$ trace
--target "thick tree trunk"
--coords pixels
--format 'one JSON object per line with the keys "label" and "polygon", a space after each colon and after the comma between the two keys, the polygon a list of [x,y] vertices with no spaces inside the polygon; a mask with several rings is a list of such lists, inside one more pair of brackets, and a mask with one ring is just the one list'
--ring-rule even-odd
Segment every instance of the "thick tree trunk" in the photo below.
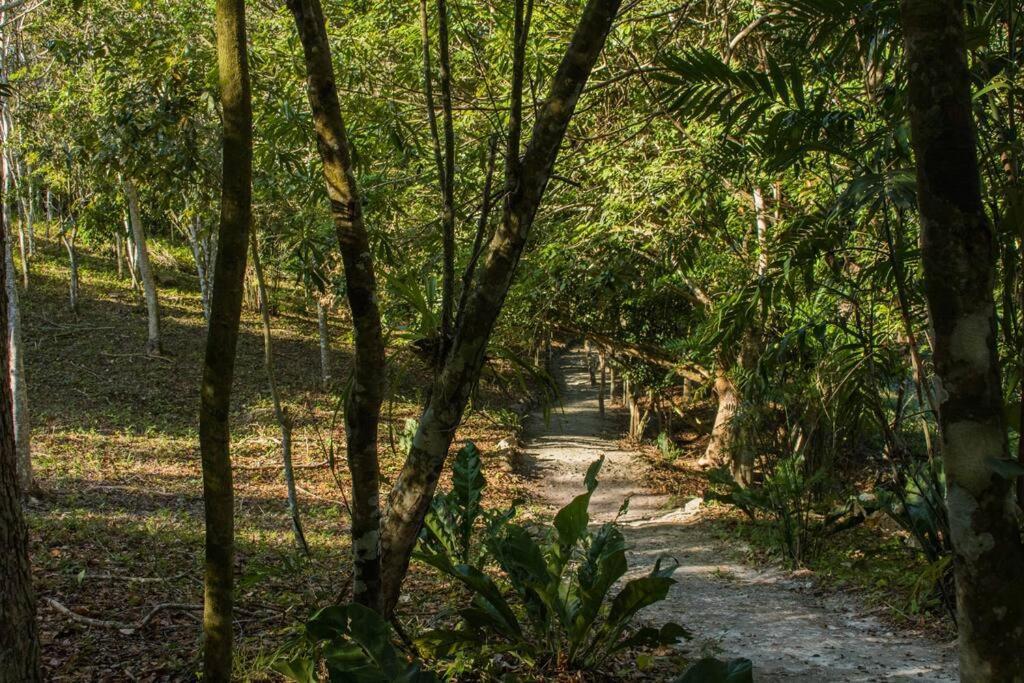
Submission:
{"label": "thick tree trunk", "polygon": [[620,4],[619,0],[589,0],[547,97],[537,113],[532,136],[523,156],[519,157],[518,134],[514,122],[511,128],[506,197],[502,221],[491,237],[470,292],[445,365],[435,381],[403,469],[390,494],[383,532],[384,612],[389,615],[394,609],[414,545],[456,431],[483,364],[487,345],[505,299],[578,99],[607,38]]}
{"label": "thick tree trunk", "polygon": [[292,462],[291,440],[292,430],[291,420],[283,406],[276,382],[273,354],[273,347],[269,303],[263,271],[259,255],[258,244],[255,231],[251,231],[252,260],[257,282],[264,342],[264,363],[275,416],[281,430],[282,444],[283,471],[285,479],[289,511],[296,545],[305,555],[309,555],[309,549],[302,529]]}
{"label": "thick tree trunk", "polygon": [[[23,515],[21,498],[22,490],[19,484],[19,460],[12,417],[14,410],[10,382],[8,305],[5,297],[0,297],[0,404],[0,650],[0,681],[32,683],[43,680],[40,671],[40,653],[35,612],[35,604],[28,550],[28,532]],[[4,212],[0,212],[0,239],[9,245],[9,239]],[[15,274],[8,269],[7,259],[2,259],[0,277],[5,281],[13,281]]]}
{"label": "thick tree trunk", "polygon": [[717,410],[710,439],[703,456],[697,463],[703,467],[719,467],[731,462],[732,444],[732,422],[737,412],[739,404],[739,396],[734,384],[720,362],[715,374],[714,390],[718,400]]}
{"label": "thick tree trunk", "polygon": [[160,318],[158,296],[155,278],[151,267],[145,233],[141,220],[141,215],[138,194],[133,181],[129,178],[124,178],[124,190],[127,200],[130,223],[137,251],[137,261],[140,278],[142,282],[147,307],[148,327],[148,337],[146,347],[146,353],[153,355],[159,355],[163,352],[160,329]]}
{"label": "thick tree trunk", "polygon": [[922,255],[926,292],[934,335],[934,360],[939,383],[938,408],[957,589],[961,681],[1023,681],[1024,669],[1024,556],[1011,481],[999,471],[999,462],[1009,462],[997,352],[994,296],[995,242],[982,205],[961,2],[957,0],[901,0],[901,13],[905,37],[911,126],[917,165],[918,201],[922,225]]}
{"label": "thick tree trunk", "polygon": [[205,541],[204,678],[212,683],[225,683],[231,680],[232,660],[233,548],[234,541],[232,472],[230,457],[229,414],[251,220],[252,140],[252,115],[246,44],[244,0],[216,0],[216,27],[219,81],[223,123],[223,164],[221,210],[217,255],[201,391],[200,414],[200,436],[205,514]]}
{"label": "thick tree trunk", "polygon": [[328,321],[329,305],[325,302],[323,297],[318,296],[316,300],[318,325],[318,329],[322,386],[325,388],[329,387],[331,380],[330,347],[330,341]]}
{"label": "thick tree trunk", "polygon": [[379,479],[377,447],[378,426],[386,371],[384,342],[378,306],[372,252],[363,220],[361,200],[355,180],[348,141],[334,79],[333,65],[320,0],[286,0],[293,15],[303,47],[307,74],[307,90],[334,223],[343,262],[347,295],[353,320],[355,341],[355,361],[352,384],[346,400],[345,417],[348,463],[352,479],[352,544],[354,560],[353,598],[356,602],[380,610],[381,566]]}

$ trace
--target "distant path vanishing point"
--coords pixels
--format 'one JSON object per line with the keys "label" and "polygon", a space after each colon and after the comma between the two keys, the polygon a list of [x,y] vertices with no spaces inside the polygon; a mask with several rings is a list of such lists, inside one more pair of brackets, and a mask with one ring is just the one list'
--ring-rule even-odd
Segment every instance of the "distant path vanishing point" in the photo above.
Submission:
{"label": "distant path vanishing point", "polygon": [[706,652],[723,658],[746,657],[753,661],[756,681],[858,682],[879,681],[958,681],[955,646],[910,633],[896,631],[872,616],[866,616],[860,602],[849,594],[816,595],[807,582],[778,569],[754,569],[732,559],[736,554],[713,540],[703,527],[701,510],[671,509],[668,497],[647,491],[642,480],[644,468],[635,455],[604,435],[613,418],[603,422],[597,409],[597,390],[590,386],[583,352],[570,352],[557,357],[555,371],[562,390],[563,410],[552,411],[548,426],[539,412],[530,416],[527,426],[526,465],[534,473],[534,492],[540,504],[557,509],[582,491],[585,469],[603,453],[605,462],[591,505],[591,521],[599,523],[615,518],[623,499],[632,494],[628,515],[620,522],[630,546],[630,575],[646,574],[660,555],[669,555],[680,561],[668,599],[642,612],[643,619],[654,624],[674,620],[694,632],[694,639],[685,646],[696,655]]}

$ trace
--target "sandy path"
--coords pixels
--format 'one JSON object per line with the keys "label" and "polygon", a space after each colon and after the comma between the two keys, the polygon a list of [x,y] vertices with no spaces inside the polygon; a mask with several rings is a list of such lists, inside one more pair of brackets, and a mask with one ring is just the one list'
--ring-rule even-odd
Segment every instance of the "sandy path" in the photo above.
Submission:
{"label": "sandy path", "polygon": [[557,359],[559,377],[562,383],[564,412],[554,412],[548,426],[539,414],[532,415],[527,426],[526,462],[535,470],[535,491],[540,502],[555,509],[581,491],[587,466],[604,453],[606,460],[590,509],[593,521],[613,519],[624,497],[633,494],[623,530],[633,548],[630,559],[631,573],[647,573],[659,555],[673,555],[681,564],[675,575],[678,582],[665,602],[647,609],[642,616],[655,624],[674,619],[696,634],[687,649],[696,654],[705,652],[726,658],[744,656],[753,660],[756,681],[957,681],[955,648],[914,634],[897,633],[873,617],[865,616],[857,600],[848,595],[815,596],[806,580],[798,580],[782,571],[753,569],[736,562],[727,548],[719,547],[702,531],[701,512],[670,509],[667,497],[644,491],[643,470],[631,452],[621,450],[607,432],[613,425],[611,418],[602,422],[597,409],[596,390],[590,387],[582,353],[568,353]]}

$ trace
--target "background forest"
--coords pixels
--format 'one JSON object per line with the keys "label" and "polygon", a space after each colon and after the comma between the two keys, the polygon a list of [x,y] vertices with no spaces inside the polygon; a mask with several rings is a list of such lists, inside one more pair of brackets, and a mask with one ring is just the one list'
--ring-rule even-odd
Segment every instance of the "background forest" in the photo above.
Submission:
{"label": "background forest", "polygon": [[[22,492],[42,645],[42,675],[0,669],[0,680],[672,680],[704,653],[664,647],[684,638],[671,624],[645,629],[613,616],[626,543],[614,527],[587,527],[597,469],[552,522],[516,462],[525,414],[562,406],[556,357],[583,349],[603,416],[643,456],[649,481],[681,502],[697,497],[709,506],[710,534],[751,545],[748,561],[813,572],[822,582],[854,589],[902,628],[923,627],[949,640],[959,626],[963,680],[1017,680],[1024,587],[975,609],[970,596],[1001,591],[1024,572],[1018,526],[983,549],[1006,561],[1002,574],[968,580],[979,556],[953,549],[962,515],[947,511],[947,471],[970,456],[940,421],[956,385],[923,245],[917,118],[939,128],[912,76],[932,72],[908,55],[907,38],[961,22],[978,179],[968,164],[947,163],[935,183],[957,197],[977,186],[981,223],[958,223],[972,263],[956,251],[933,280],[993,301],[996,405],[988,392],[984,420],[1000,434],[971,432],[995,494],[974,507],[991,512],[1021,483],[1024,185],[1020,176],[1023,21],[1018,0],[939,1],[942,11],[914,10],[924,0],[15,0],[0,5],[3,198],[12,434]],[[664,598],[672,580],[657,565],[638,587],[636,610]],[[565,590],[581,590],[579,612],[565,613]],[[915,55],[941,54],[921,37]],[[227,66],[233,29],[236,75]]]}

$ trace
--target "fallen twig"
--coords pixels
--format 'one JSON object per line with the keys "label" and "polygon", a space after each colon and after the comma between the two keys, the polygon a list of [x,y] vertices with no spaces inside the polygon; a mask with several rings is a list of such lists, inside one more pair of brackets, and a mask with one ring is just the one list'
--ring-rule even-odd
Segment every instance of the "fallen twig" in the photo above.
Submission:
{"label": "fallen twig", "polygon": [[191,617],[197,618],[188,612],[203,609],[203,605],[199,604],[164,603],[156,605],[141,619],[134,623],[127,623],[114,620],[98,619],[79,614],[71,610],[57,600],[48,597],[43,599],[57,611],[73,621],[100,628],[113,629],[127,635],[143,629],[158,613],[168,610],[183,611]]}

